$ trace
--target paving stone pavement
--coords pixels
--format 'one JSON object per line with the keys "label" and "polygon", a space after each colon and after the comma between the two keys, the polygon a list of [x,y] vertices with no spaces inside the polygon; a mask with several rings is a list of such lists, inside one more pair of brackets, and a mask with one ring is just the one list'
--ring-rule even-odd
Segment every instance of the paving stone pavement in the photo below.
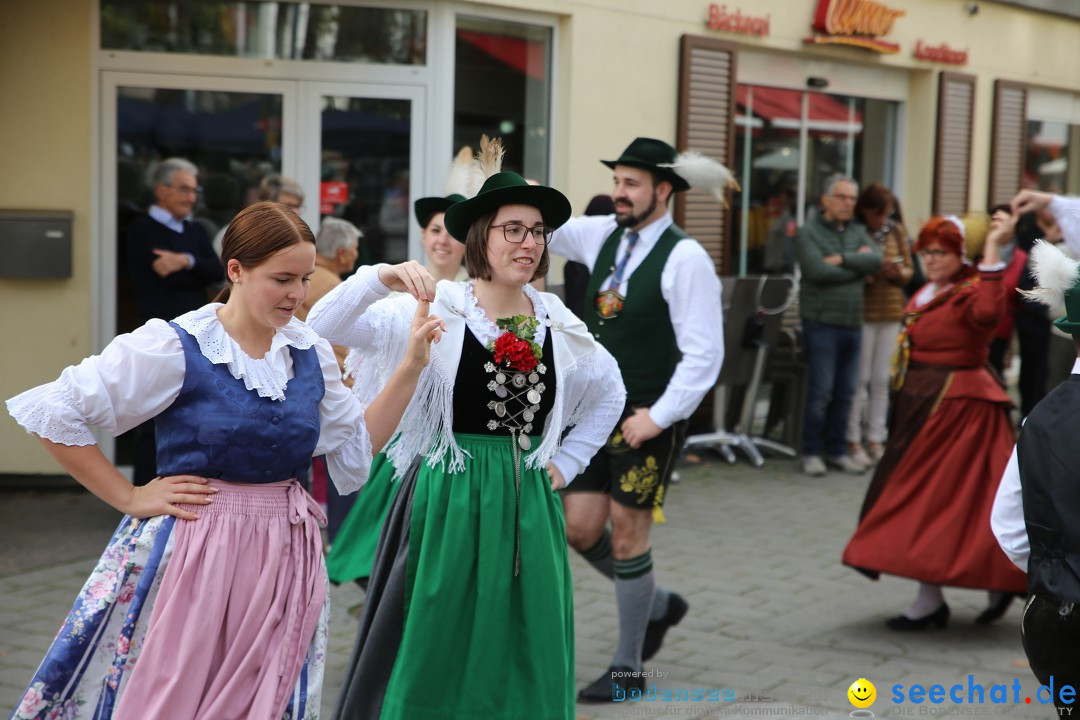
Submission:
{"label": "paving stone pavement", "polygon": [[[793,461],[769,459],[761,469],[715,461],[681,467],[681,481],[670,490],[665,511],[669,522],[654,529],[654,555],[660,583],[683,594],[691,605],[686,619],[670,631],[663,648],[648,666],[649,687],[685,701],[651,700],[578,706],[579,719],[605,718],[846,717],[854,710],[846,695],[850,684],[863,676],[876,685],[878,697],[870,709],[878,717],[976,716],[1055,717],[1052,706],[1037,703],[1037,682],[1025,665],[1019,634],[1020,604],[1015,604],[1002,621],[986,628],[972,623],[987,601],[984,592],[946,589],[953,614],[948,629],[909,633],[889,632],[881,621],[903,609],[914,595],[914,582],[888,577],[874,583],[839,563],[839,556],[853,528],[869,477],[833,473],[818,479],[801,475]],[[15,705],[118,518],[94,499],[79,493],[34,493],[6,491],[0,501],[0,685],[0,714]],[[617,630],[612,585],[572,553],[575,588],[577,682],[581,688],[608,668]],[[323,707],[328,718],[359,622],[347,610],[363,601],[361,592],[350,585],[332,590],[333,614]],[[944,686],[945,702],[914,704],[906,695],[914,684]],[[976,690],[969,700],[969,682],[985,687],[981,705]],[[897,684],[905,694],[903,703],[893,698]],[[1007,703],[994,703],[1002,689],[1005,685]],[[954,684],[961,703],[947,697]]]}

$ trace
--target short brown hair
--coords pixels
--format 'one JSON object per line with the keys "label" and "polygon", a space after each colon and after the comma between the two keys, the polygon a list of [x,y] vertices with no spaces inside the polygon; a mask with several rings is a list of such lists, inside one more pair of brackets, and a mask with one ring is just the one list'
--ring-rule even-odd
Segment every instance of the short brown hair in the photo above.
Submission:
{"label": "short brown hair", "polygon": [[[274,202],[264,201],[252,204],[238,213],[229,224],[222,241],[221,264],[227,269],[229,260],[236,259],[243,268],[253,268],[263,263],[279,251],[304,242],[315,244],[316,239],[308,225],[288,207]],[[218,302],[226,302],[230,295],[231,282],[214,299]]]}
{"label": "short brown hair", "polygon": [[866,212],[872,212],[883,213],[894,201],[892,193],[880,183],[872,183],[864,188],[859,194],[854,211],[855,215],[861,222],[865,222]]}
{"label": "short brown hair", "polygon": [[[465,240],[465,253],[464,257],[466,270],[469,277],[474,279],[491,280],[491,271],[486,256],[488,232],[498,209],[479,215],[469,227]],[[548,247],[545,243],[542,255],[530,282],[546,276],[549,268],[549,256]]]}

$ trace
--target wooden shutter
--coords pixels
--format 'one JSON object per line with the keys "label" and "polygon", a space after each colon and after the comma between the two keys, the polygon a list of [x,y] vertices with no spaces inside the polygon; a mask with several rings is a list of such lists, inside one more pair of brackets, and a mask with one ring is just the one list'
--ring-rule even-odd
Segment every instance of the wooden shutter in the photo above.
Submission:
{"label": "wooden shutter", "polygon": [[940,77],[934,183],[932,206],[934,214],[952,214],[961,215],[968,211],[971,158],[971,137],[973,129],[975,90],[975,76],[946,72],[942,72]]}
{"label": "wooden shutter", "polygon": [[[734,152],[734,132],[736,65],[736,45],[711,38],[685,35],[681,39],[680,82],[676,146],[679,151],[692,149],[732,167]],[[703,245],[713,259],[719,274],[724,274],[730,265],[730,211],[709,193],[692,189],[677,195],[674,210],[675,222]]]}
{"label": "wooden shutter", "polygon": [[987,202],[987,208],[1006,203],[1020,190],[1025,157],[1027,85],[1020,83],[995,80],[990,162],[990,175]]}

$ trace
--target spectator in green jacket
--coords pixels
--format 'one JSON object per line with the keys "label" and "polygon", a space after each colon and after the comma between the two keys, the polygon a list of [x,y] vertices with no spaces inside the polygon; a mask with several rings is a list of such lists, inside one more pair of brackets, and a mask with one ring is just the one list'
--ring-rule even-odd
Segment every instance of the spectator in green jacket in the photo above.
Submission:
{"label": "spectator in green jacket", "polygon": [[861,347],[861,330],[864,312],[864,290],[867,277],[881,270],[883,258],[861,225],[852,221],[859,187],[851,177],[836,175],[826,181],[819,214],[809,219],[799,230],[797,241],[798,260],[801,271],[800,299],[803,353],[808,367],[808,386],[803,435],[803,473],[816,476],[825,475],[827,464],[847,472],[862,473],[866,469],[847,454],[845,439],[847,423],[854,395]]}

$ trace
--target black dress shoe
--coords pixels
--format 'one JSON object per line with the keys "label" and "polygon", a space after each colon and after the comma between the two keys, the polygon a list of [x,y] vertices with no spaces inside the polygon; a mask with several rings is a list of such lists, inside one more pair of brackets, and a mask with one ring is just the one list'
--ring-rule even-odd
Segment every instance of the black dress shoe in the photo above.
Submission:
{"label": "black dress shoe", "polygon": [[681,596],[673,592],[669,596],[667,611],[664,616],[656,620],[649,621],[646,630],[642,651],[642,660],[646,661],[652,658],[659,651],[666,633],[670,627],[678,624],[688,611],[688,602]]}
{"label": "black dress shoe", "polygon": [[1000,598],[996,602],[989,606],[974,619],[976,624],[984,625],[992,623],[1002,618],[1015,598],[1022,595],[1015,593],[1002,593]]}
{"label": "black dress shoe", "polygon": [[642,672],[634,673],[630,667],[613,667],[594,682],[578,693],[578,701],[584,703],[602,703],[628,699],[627,691],[631,689],[644,690],[645,680]]}
{"label": "black dress shoe", "polygon": [[889,629],[899,631],[922,630],[932,626],[938,628],[942,628],[946,627],[950,614],[950,610],[947,604],[943,603],[937,610],[930,614],[921,618],[915,619],[911,619],[904,615],[897,616],[886,621],[886,625]]}

